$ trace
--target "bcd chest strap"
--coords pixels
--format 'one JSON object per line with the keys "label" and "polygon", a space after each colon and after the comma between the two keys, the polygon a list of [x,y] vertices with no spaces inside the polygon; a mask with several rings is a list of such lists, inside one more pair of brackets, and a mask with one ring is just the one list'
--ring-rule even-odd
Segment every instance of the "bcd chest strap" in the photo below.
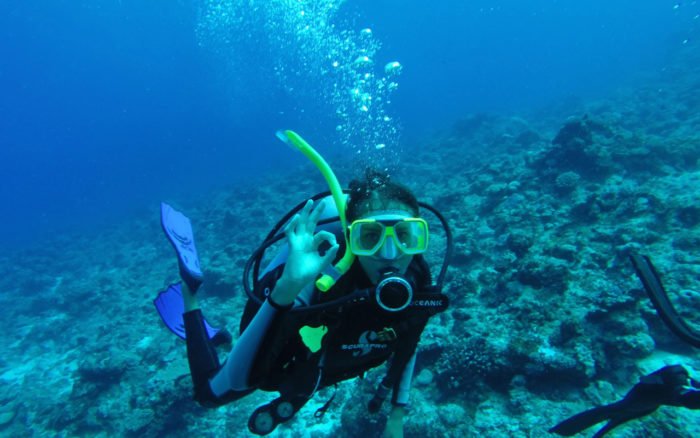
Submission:
{"label": "bcd chest strap", "polygon": [[417,311],[422,311],[426,312],[431,316],[444,311],[449,307],[449,298],[447,295],[440,293],[431,292],[427,293],[416,293],[412,302],[409,307],[410,310]]}
{"label": "bcd chest strap", "polygon": [[449,307],[449,299],[445,294],[427,293],[422,294],[417,294],[407,311],[412,314],[398,322],[389,325],[377,333],[377,341],[385,343],[390,343],[402,336],[414,330],[414,328],[421,328],[431,316],[444,311]]}

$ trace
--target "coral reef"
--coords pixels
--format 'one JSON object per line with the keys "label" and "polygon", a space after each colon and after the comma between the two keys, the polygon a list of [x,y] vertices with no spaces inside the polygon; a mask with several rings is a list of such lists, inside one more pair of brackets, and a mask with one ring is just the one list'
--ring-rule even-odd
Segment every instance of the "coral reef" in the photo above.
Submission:
{"label": "coral reef", "polygon": [[[515,437],[545,436],[548,427],[582,409],[619,398],[649,367],[681,362],[699,369],[700,361],[665,329],[649,304],[626,259],[631,250],[652,254],[670,290],[675,290],[686,312],[700,313],[700,231],[700,115],[696,67],[670,68],[649,84],[600,101],[578,103],[573,117],[556,109],[517,117],[469,115],[426,145],[408,145],[405,163],[395,176],[444,213],[455,233],[455,254],[446,287],[453,306],[431,320],[420,343],[411,403],[405,425],[406,436],[446,436]],[[40,435],[61,436],[245,436],[248,413],[274,396],[261,392],[217,410],[203,410],[192,401],[184,344],[164,329],[150,303],[156,292],[177,278],[176,261],[158,227],[156,201],[152,212],[96,234],[58,236],[39,247],[0,255],[7,272],[0,279],[5,316],[0,323],[6,340],[0,347],[0,433],[9,436]],[[218,192],[205,199],[180,202],[194,223],[206,279],[200,295],[210,321],[234,332],[246,300],[239,281],[243,264],[269,229],[291,206],[326,187],[298,178],[301,169],[291,169],[289,174],[259,177],[248,185]],[[365,407],[384,371],[380,369],[339,386],[337,398],[323,420],[315,421],[312,413],[331,397],[331,389],[322,391],[289,424],[279,428],[277,436],[380,436],[389,403],[379,415],[369,416]],[[623,426],[618,437],[645,436],[650,429],[662,436],[699,437],[697,414],[663,409],[652,416]],[[444,237],[437,232],[427,259],[439,264]]]}

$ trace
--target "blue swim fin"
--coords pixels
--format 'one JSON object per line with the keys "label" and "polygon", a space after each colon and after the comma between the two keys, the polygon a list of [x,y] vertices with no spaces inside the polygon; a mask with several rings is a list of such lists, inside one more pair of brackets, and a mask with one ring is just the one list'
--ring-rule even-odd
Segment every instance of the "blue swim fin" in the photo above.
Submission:
{"label": "blue swim fin", "polygon": [[[180,282],[169,285],[167,289],[160,291],[154,300],[154,304],[161,318],[169,330],[182,339],[186,339],[186,337],[183,314],[185,311]],[[204,324],[209,338],[215,345],[230,344],[232,340],[231,334],[225,329],[220,329],[212,327],[205,319]]]}
{"label": "blue swim fin", "polygon": [[190,220],[183,214],[165,203],[161,203],[161,223],[163,230],[176,252],[178,257],[178,263],[181,277],[186,283],[192,292],[196,292],[199,286],[202,282],[203,276],[194,240],[193,232]]}

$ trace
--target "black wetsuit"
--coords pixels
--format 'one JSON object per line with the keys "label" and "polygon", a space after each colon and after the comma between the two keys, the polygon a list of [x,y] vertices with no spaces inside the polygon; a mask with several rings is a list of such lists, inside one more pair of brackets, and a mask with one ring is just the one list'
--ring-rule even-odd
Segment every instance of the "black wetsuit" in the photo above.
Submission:
{"label": "black wetsuit", "polygon": [[[257,389],[276,391],[307,400],[317,389],[361,375],[391,359],[389,370],[382,383],[385,387],[393,389],[392,403],[402,405],[407,403],[417,344],[430,315],[424,310],[412,306],[400,312],[386,312],[370,301],[322,310],[305,312],[290,311],[292,306],[282,308],[268,298],[283,269],[282,265],[263,276],[255,291],[257,296],[266,297],[261,306],[250,300],[241,321],[241,335],[225,363],[220,366],[214,349],[203,330],[202,318],[200,310],[185,313],[188,354],[196,398],[204,406],[217,406],[237,399]],[[350,271],[326,294],[310,287],[298,295],[293,306],[297,308],[331,301],[371,285],[359,263],[355,262]],[[416,256],[409,267],[407,276],[418,293],[428,291],[430,283],[430,272],[422,256]],[[301,326],[317,327],[322,325],[328,328],[319,351],[313,352],[304,343],[299,333]]]}

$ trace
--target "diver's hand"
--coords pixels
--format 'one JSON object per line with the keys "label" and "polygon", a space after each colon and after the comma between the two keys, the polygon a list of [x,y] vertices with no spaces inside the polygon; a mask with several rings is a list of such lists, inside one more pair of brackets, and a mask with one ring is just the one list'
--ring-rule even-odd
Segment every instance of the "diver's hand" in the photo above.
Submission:
{"label": "diver's hand", "polygon": [[659,405],[680,406],[684,406],[683,395],[696,390],[694,386],[696,382],[691,378],[688,370],[683,365],[669,365],[662,368],[640,378],[640,382],[625,396],[625,399],[632,398],[644,400],[649,400]]}
{"label": "diver's hand", "polygon": [[[291,219],[284,230],[287,237],[289,248],[289,253],[282,276],[278,281],[272,293],[273,302],[283,305],[291,304],[303,288],[316,279],[323,270],[334,260],[339,247],[336,241],[335,235],[327,231],[320,231],[314,234],[318,220],[324,208],[323,202],[312,211],[313,201],[309,200],[300,212]],[[319,253],[318,248],[325,240],[331,247],[322,257]]]}
{"label": "diver's hand", "polygon": [[403,417],[405,412],[403,407],[399,406],[394,406],[387,421],[383,434],[383,438],[403,438]]}

